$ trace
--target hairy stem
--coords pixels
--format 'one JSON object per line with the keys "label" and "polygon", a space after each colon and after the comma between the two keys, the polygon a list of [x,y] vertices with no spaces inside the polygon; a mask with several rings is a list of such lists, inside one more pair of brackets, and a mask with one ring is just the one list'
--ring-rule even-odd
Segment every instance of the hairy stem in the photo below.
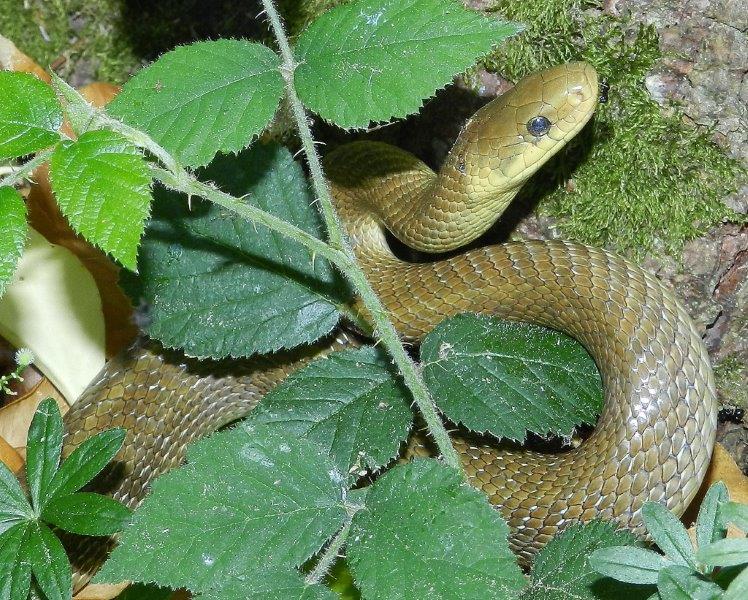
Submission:
{"label": "hairy stem", "polygon": [[284,79],[287,97],[293,112],[309,167],[314,188],[327,229],[331,245],[339,249],[349,257],[351,267],[342,272],[350,280],[374,322],[379,339],[393,358],[425,421],[429,431],[445,461],[453,467],[460,469],[459,459],[424,382],[419,368],[406,352],[398,335],[387,314],[386,310],[355,260],[354,254],[344,234],[332,204],[331,195],[311,133],[308,116],[296,93],[294,85],[294,72],[296,65],[283,25],[273,0],[262,0],[280,49],[283,62],[281,70]]}
{"label": "hairy stem", "polygon": [[49,160],[54,151],[53,147],[40,152],[32,159],[20,166],[11,170],[11,172],[0,180],[0,187],[12,187],[20,182],[24,179],[29,178],[35,169]]}
{"label": "hairy stem", "polygon": [[306,583],[311,585],[320,583],[323,578],[329,571],[339,554],[349,535],[352,520],[349,518],[321,554],[313,570],[305,578]]}

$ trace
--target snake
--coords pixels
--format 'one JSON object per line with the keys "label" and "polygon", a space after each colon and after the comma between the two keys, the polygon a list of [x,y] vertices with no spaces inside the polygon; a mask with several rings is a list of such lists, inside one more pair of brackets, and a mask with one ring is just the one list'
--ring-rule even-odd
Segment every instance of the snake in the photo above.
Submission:
{"label": "snake", "polygon": [[[339,146],[324,157],[323,165],[337,213],[358,261],[403,340],[417,342],[445,318],[467,312],[536,324],[564,332],[579,341],[593,357],[602,378],[604,405],[593,432],[578,446],[556,454],[510,446],[495,440],[456,435],[451,437],[470,483],[484,492],[510,525],[509,544],[525,566],[549,540],[569,526],[599,518],[611,520],[641,536],[647,536],[641,515],[643,503],[654,500],[680,516],[694,497],[709,465],[717,426],[717,403],[713,376],[704,342],[682,303],[665,283],[633,262],[604,249],[568,241],[523,240],[486,246],[428,262],[405,262],[392,252],[387,232],[414,249],[430,253],[452,251],[478,238],[496,221],[527,180],[578,133],[592,117],[598,104],[599,86],[597,71],[588,63],[571,62],[533,73],[478,110],[464,125],[438,173],[405,150],[380,142],[358,141]],[[155,477],[183,463],[187,444],[250,412],[270,389],[314,357],[356,343],[344,331],[309,348],[241,361],[198,361],[149,341],[138,343],[108,363],[66,415],[64,456],[97,431],[119,426],[127,429],[126,439],[112,466],[100,476],[96,486],[133,509],[142,501]],[[90,578],[115,543],[114,539],[69,538],[76,590]]]}

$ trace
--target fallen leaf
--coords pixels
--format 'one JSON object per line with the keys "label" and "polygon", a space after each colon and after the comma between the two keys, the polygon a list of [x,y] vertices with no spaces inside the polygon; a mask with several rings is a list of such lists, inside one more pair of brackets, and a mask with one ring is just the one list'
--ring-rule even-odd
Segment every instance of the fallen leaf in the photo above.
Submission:
{"label": "fallen leaf", "polygon": [[0,435],[0,460],[14,473],[19,473],[24,464],[24,460],[16,450]]}
{"label": "fallen leaf", "polygon": [[31,390],[27,393],[18,397],[11,402],[0,408],[0,436],[11,446],[22,454],[26,444],[27,432],[34,414],[39,403],[50,396],[55,399],[63,415],[69,410],[69,406],[59,392],[48,379],[44,378]]}
{"label": "fallen leaf", "polygon": [[22,52],[9,40],[0,34],[0,69],[21,72],[25,72],[33,74],[43,81],[49,83],[51,79],[48,73],[29,57]]}

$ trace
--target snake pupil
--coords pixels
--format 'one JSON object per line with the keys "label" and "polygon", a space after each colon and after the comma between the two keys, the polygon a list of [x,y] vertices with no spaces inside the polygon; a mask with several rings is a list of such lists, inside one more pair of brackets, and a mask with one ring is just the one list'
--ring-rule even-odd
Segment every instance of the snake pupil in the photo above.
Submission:
{"label": "snake pupil", "polygon": [[545,134],[549,131],[551,127],[551,123],[549,119],[544,116],[536,116],[528,121],[527,126],[528,131],[534,136],[539,137]]}

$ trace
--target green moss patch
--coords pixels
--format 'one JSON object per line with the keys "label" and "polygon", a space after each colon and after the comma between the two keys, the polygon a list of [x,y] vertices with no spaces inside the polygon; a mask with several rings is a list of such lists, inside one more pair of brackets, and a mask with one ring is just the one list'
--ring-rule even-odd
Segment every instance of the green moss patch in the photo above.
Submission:
{"label": "green moss patch", "polygon": [[541,210],[555,217],[564,236],[595,245],[608,246],[638,258],[656,248],[676,255],[686,241],[702,235],[715,225],[725,221],[744,222],[747,218],[726,206],[721,200],[736,189],[737,176],[744,171],[738,162],[726,156],[710,139],[710,133],[686,125],[677,107],[664,111],[650,98],[643,81],[661,55],[654,27],[640,27],[634,36],[626,35],[622,21],[603,15],[585,13],[590,4],[581,0],[526,0],[522,2],[496,1],[495,9],[502,17],[526,23],[527,31],[509,42],[485,61],[485,66],[515,80],[535,70],[570,60],[590,61],[610,86],[609,103],[601,105],[592,123],[578,136],[577,140],[530,184],[523,194],[533,198],[542,197]]}

